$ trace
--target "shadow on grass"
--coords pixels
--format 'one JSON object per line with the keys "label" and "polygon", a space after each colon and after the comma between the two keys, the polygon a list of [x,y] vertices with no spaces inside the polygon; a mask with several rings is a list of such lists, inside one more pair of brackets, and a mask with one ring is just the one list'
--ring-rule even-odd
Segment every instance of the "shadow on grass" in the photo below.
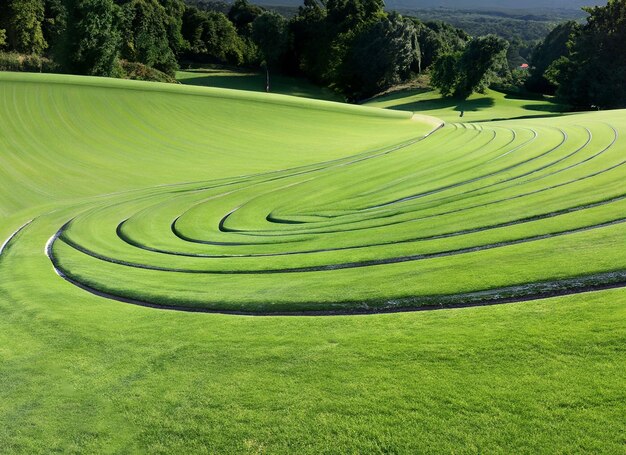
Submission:
{"label": "shadow on grass", "polygon": [[463,100],[456,98],[440,98],[424,100],[396,105],[389,108],[397,110],[408,110],[418,112],[453,108],[453,110],[460,113],[465,112],[475,112],[490,108],[495,105],[495,100],[489,96],[470,100]]}
{"label": "shadow on grass", "polygon": [[[184,75],[178,79],[181,83],[189,85],[212,87],[230,89],[261,92],[266,91],[266,75],[261,73],[247,72],[238,73],[216,69],[196,69],[192,70],[185,70],[184,73],[193,73],[193,76]],[[279,75],[271,75],[270,80],[270,92],[310,98],[338,101],[342,101],[335,93],[328,89],[316,86],[303,79]]]}

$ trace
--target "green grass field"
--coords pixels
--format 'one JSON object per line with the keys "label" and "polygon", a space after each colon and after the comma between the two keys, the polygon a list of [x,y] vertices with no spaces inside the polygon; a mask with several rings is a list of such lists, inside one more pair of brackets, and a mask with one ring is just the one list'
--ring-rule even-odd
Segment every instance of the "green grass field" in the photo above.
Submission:
{"label": "green grass field", "polygon": [[[498,122],[448,123],[423,115],[270,94],[82,77],[0,73],[0,452],[5,453],[576,453],[623,453],[626,405],[626,277],[625,110]],[[415,312],[394,311],[511,302],[517,303]]]}

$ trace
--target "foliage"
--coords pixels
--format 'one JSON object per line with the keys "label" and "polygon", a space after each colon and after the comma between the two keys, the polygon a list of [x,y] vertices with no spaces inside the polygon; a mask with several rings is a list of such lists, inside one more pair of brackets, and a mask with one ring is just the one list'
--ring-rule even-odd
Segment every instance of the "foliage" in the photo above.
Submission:
{"label": "foliage", "polygon": [[293,51],[298,69],[313,81],[320,83],[324,82],[324,76],[328,69],[327,64],[330,58],[330,51],[333,38],[330,33],[330,27],[326,19],[327,11],[323,4],[315,0],[304,0],[303,6],[299,8],[298,15],[289,23],[293,42]]}
{"label": "foliage", "polygon": [[421,54],[420,69],[424,70],[428,68],[443,54],[454,53],[464,49],[466,44],[470,38],[464,31],[454,27],[449,24],[438,21],[426,22],[425,23],[415,18],[411,18],[416,25]]}
{"label": "foliage", "polygon": [[45,0],[44,4],[45,6],[44,21],[42,26],[44,38],[51,48],[59,41],[65,29],[67,20],[67,11],[65,7],[65,0]]}
{"label": "foliage", "polygon": [[48,46],[45,40],[42,27],[45,9],[43,0],[3,0],[0,3],[0,28],[5,29],[6,33],[6,40],[10,49],[14,50],[21,53],[36,54],[42,53]]}
{"label": "foliage", "polygon": [[67,25],[61,37],[56,52],[57,61],[64,71],[75,74],[106,76],[113,76],[119,68],[117,62],[120,44],[120,34],[115,24],[119,9],[111,0],[65,0],[65,5],[67,9]]}
{"label": "foliage", "polygon": [[419,49],[416,49],[416,31],[412,22],[405,20],[397,14],[392,14],[375,21],[366,23],[357,30],[347,46],[347,50],[337,69],[337,73],[333,75],[334,85],[351,100],[355,101],[369,97],[408,78],[413,62],[419,58]]}
{"label": "foliage", "polygon": [[6,45],[6,32],[4,29],[0,29],[0,48]]}
{"label": "foliage", "polygon": [[264,12],[255,19],[252,24],[252,39],[260,51],[266,64],[271,67],[279,63],[284,57],[289,48],[289,43],[290,39],[287,21],[279,14],[272,12]]}
{"label": "foliage", "polygon": [[137,62],[159,69],[172,77],[177,69],[177,61],[168,39],[168,31],[170,27],[170,16],[162,5],[156,0],[131,0],[122,6],[121,13],[122,50],[121,55],[125,60]]}
{"label": "foliage", "polygon": [[176,83],[176,79],[163,72],[140,63],[121,60],[120,64],[123,75],[121,76],[126,79],[171,83]]}
{"label": "foliage", "polygon": [[238,34],[234,26],[223,13],[211,11],[202,11],[193,7],[187,7],[183,16],[182,33],[189,46],[186,56],[195,60],[211,61],[227,63],[238,65],[245,61],[244,52],[246,44]]}
{"label": "foliage", "polygon": [[529,90],[540,93],[554,94],[557,87],[546,78],[546,72],[552,63],[569,54],[568,43],[571,37],[579,32],[580,26],[576,21],[569,21],[556,26],[542,42],[538,44],[532,53],[530,75],[526,85]]}
{"label": "foliage", "polygon": [[256,18],[262,14],[264,10],[260,7],[254,4],[252,4],[247,0],[235,0],[228,13],[228,18],[234,25],[239,33],[248,38],[252,32],[252,24]]}
{"label": "foliage", "polygon": [[58,69],[54,62],[47,58],[32,54],[20,54],[13,52],[0,52],[0,71],[31,72],[38,72],[49,73],[58,71]]}
{"label": "foliage", "polygon": [[449,54],[445,54],[436,61],[433,70],[431,81],[433,86],[439,89],[444,96],[454,95],[459,98],[466,98],[475,92],[483,92],[494,79],[497,71],[508,71],[508,65],[506,61],[506,54],[509,44],[504,40],[494,35],[489,35],[471,40],[463,51]]}
{"label": "foliage", "polygon": [[431,74],[431,82],[432,86],[437,88],[444,97],[451,96],[455,91],[462,73],[459,68],[459,63],[461,59],[462,53],[459,51],[454,53],[447,53],[440,56],[437,59],[434,63]]}
{"label": "foliage", "polygon": [[568,55],[560,57],[551,65],[546,73],[546,77],[558,87],[557,95],[570,104],[584,108],[596,107],[601,108],[613,108],[626,106],[626,46],[626,0],[610,0],[606,6],[601,6],[585,9],[589,14],[586,24],[572,35]]}

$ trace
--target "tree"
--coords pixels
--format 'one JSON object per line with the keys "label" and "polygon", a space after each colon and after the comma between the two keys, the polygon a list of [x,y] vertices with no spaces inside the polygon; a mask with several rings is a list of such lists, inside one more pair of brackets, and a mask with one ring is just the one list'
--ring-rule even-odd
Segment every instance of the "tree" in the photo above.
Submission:
{"label": "tree", "polygon": [[626,106],[626,46],[626,0],[609,0],[606,6],[600,6],[584,9],[589,14],[586,24],[571,36],[568,55],[560,57],[546,70],[546,78],[557,86],[557,95],[565,101],[575,106],[585,108],[595,107],[602,108],[617,108]]}
{"label": "tree", "polygon": [[177,68],[176,58],[174,52],[170,47],[170,43],[168,39],[168,34],[170,19],[165,8],[156,0],[132,0],[122,6],[122,25],[121,25],[123,40],[121,53],[122,57],[130,61],[137,62],[153,67],[173,76]]}
{"label": "tree", "polygon": [[323,76],[327,70],[331,45],[333,38],[329,30],[329,26],[326,19],[327,12],[324,4],[315,0],[304,0],[304,5],[299,7],[298,15],[290,22],[290,29],[294,56],[299,70],[312,80],[319,83],[324,82]]}
{"label": "tree", "polygon": [[252,28],[252,37],[253,41],[258,47],[267,66],[272,66],[277,65],[284,56],[288,49],[289,43],[289,33],[287,21],[280,15],[274,12],[264,12],[253,21]]}
{"label": "tree", "polygon": [[165,11],[165,27],[169,46],[174,55],[178,55],[183,49],[185,45],[185,41],[182,35],[182,20],[185,9],[185,4],[183,0],[159,0]]}
{"label": "tree", "polygon": [[252,31],[252,24],[256,18],[262,14],[264,10],[258,6],[250,3],[246,0],[235,0],[228,14],[228,18],[234,25],[240,34],[246,36],[250,36]]}
{"label": "tree", "polygon": [[64,0],[45,0],[45,4],[44,21],[42,26],[43,30],[44,38],[52,48],[56,42],[58,42],[66,26],[66,20],[67,12],[64,4]]}
{"label": "tree", "polygon": [[6,45],[6,32],[4,29],[0,29],[0,48]]}
{"label": "tree", "polygon": [[445,96],[452,94],[456,97],[465,99],[474,92],[483,92],[493,79],[497,69],[502,68],[508,71],[508,65],[506,61],[506,54],[508,47],[508,42],[494,35],[488,35],[471,40],[462,53],[456,53],[446,54],[438,59],[435,65],[431,82]]}
{"label": "tree", "polygon": [[444,97],[451,96],[455,91],[460,77],[460,73],[458,69],[462,53],[460,52],[444,54],[436,59],[433,65],[431,75],[431,83],[433,87],[437,88]]}
{"label": "tree", "polygon": [[449,24],[439,21],[433,21],[424,23],[415,18],[410,18],[414,23],[417,30],[417,35],[420,46],[421,56],[420,66],[422,70],[430,67],[441,55],[455,53],[464,49],[470,38],[463,30],[456,28]]}
{"label": "tree", "polygon": [[188,57],[198,60],[226,63],[238,65],[243,63],[244,59],[243,54],[244,43],[238,35],[235,27],[223,13],[212,11],[201,11],[194,7],[187,7],[183,16],[182,33],[184,38],[189,44]]}
{"label": "tree", "polygon": [[542,42],[537,45],[532,53],[530,76],[526,85],[529,90],[540,93],[554,94],[557,87],[546,78],[546,72],[552,63],[569,53],[568,44],[572,36],[576,35],[579,31],[581,27],[576,21],[571,21],[560,24],[551,31]]}
{"label": "tree", "polygon": [[64,0],[67,11],[67,25],[61,37],[56,51],[57,60],[65,72],[76,74],[103,76],[113,76],[116,70],[120,44],[120,34],[115,25],[115,20],[119,13],[117,6],[110,0]]}
{"label": "tree", "polygon": [[416,31],[412,22],[404,20],[399,14],[391,14],[387,17],[383,16],[378,20],[367,23],[360,27],[347,45],[347,51],[334,77],[334,86],[339,89],[351,100],[360,100],[374,95],[400,82],[408,77],[413,64],[419,57],[419,49],[416,49]]}
{"label": "tree", "polygon": [[487,88],[498,65],[509,68],[506,62],[506,54],[508,47],[508,42],[494,35],[487,35],[487,36],[476,38],[469,42],[459,61],[462,76],[459,81],[455,90],[455,96],[465,98],[475,92],[483,92]]}
{"label": "tree", "polygon": [[23,53],[34,54],[40,54],[47,48],[47,44],[44,38],[42,27],[44,16],[44,4],[43,0],[3,0],[0,3],[0,28],[6,29],[6,41],[10,49]]}

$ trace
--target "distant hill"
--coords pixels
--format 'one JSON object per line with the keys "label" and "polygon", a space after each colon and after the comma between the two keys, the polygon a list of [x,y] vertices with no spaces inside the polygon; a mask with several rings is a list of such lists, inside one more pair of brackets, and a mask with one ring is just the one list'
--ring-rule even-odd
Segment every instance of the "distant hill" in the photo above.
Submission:
{"label": "distant hill", "polygon": [[[549,9],[578,9],[585,6],[606,4],[606,1],[594,0],[528,0],[521,2],[518,0],[387,0],[386,3],[387,8],[392,9],[402,8],[406,9],[415,8],[449,8],[472,9],[495,9],[499,10],[506,9],[516,10]],[[296,6],[301,4],[302,0],[255,0],[254,3],[266,5]]]}
{"label": "distant hill", "polygon": [[605,4],[607,1],[591,0],[526,0],[522,2],[518,0],[390,0],[386,2],[388,7],[413,7],[417,8],[434,7],[473,9],[521,9],[526,10],[538,8],[543,9],[578,9],[584,6]]}

